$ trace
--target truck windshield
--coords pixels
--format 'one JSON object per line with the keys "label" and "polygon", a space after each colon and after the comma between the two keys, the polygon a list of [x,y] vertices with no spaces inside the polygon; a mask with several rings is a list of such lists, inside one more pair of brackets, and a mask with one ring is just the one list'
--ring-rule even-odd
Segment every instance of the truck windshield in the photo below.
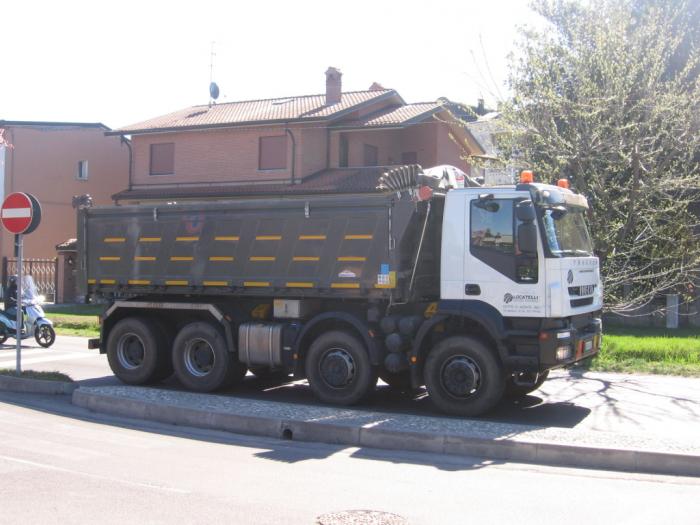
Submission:
{"label": "truck windshield", "polygon": [[593,256],[593,250],[590,236],[585,223],[582,208],[569,207],[565,209],[545,209],[542,213],[542,217],[546,238],[550,252],[556,257],[574,257]]}

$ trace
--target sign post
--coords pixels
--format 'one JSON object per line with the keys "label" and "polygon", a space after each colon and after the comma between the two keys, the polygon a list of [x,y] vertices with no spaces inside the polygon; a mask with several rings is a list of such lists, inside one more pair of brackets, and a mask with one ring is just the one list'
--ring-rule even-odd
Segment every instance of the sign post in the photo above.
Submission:
{"label": "sign post", "polygon": [[41,207],[38,200],[31,194],[16,192],[7,196],[0,209],[0,220],[4,228],[9,232],[15,234],[15,243],[17,259],[16,304],[16,322],[15,327],[16,349],[16,375],[21,376],[21,346],[23,322],[22,297],[23,234],[31,233],[39,225],[41,218]]}

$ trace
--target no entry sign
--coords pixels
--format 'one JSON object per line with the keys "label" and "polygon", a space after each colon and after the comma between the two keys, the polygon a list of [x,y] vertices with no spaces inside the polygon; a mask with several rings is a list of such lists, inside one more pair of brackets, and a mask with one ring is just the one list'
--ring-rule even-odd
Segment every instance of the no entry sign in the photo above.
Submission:
{"label": "no entry sign", "polygon": [[41,207],[38,201],[33,195],[20,192],[16,192],[7,196],[2,205],[0,212],[0,219],[4,228],[11,233],[16,234],[27,234],[32,232],[38,227],[41,217]]}

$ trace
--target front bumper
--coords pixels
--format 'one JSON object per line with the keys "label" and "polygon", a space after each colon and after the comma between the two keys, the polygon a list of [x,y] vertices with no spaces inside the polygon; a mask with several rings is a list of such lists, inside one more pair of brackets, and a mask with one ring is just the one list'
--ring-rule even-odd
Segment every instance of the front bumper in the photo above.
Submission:
{"label": "front bumper", "polygon": [[600,319],[594,317],[589,324],[584,327],[577,329],[572,328],[544,330],[539,333],[540,351],[540,370],[567,366],[591,357],[599,353],[602,342],[602,323]]}

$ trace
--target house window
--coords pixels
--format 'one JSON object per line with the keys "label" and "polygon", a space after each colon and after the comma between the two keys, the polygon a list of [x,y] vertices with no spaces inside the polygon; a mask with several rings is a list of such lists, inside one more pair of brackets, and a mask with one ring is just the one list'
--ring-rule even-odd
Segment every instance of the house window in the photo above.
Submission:
{"label": "house window", "polygon": [[401,164],[406,165],[418,164],[417,156],[417,153],[415,152],[403,152],[402,155],[401,160]]}
{"label": "house window", "polygon": [[174,173],[174,143],[150,144],[150,175],[168,175]]}
{"label": "house window", "polygon": [[348,167],[349,163],[349,145],[347,137],[344,134],[340,135],[339,154],[339,167]]}
{"label": "house window", "polygon": [[286,135],[275,136],[259,137],[259,170],[278,170],[287,168],[287,139]]}
{"label": "house window", "polygon": [[88,180],[88,160],[82,160],[78,161],[76,174],[76,179],[81,180]]}
{"label": "house window", "polygon": [[364,166],[378,166],[378,148],[372,145],[364,144]]}

